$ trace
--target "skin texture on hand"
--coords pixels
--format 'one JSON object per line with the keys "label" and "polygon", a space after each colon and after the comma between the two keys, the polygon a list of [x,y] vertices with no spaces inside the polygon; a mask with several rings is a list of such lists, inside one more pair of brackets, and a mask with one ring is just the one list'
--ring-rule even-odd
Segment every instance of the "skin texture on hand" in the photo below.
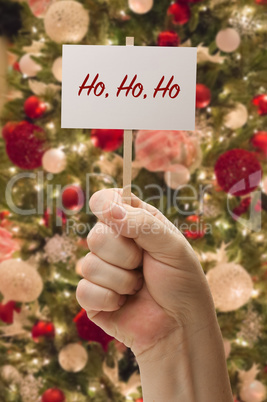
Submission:
{"label": "skin texture on hand", "polygon": [[[98,191],[91,197],[90,206],[93,213],[98,217],[99,221],[90,232],[88,239],[88,245],[91,252],[86,256],[82,270],[84,277],[77,286],[77,299],[80,304],[87,312],[89,318],[109,334],[130,347],[137,357],[154,347],[161,340],[167,338],[172,332],[184,327],[188,327],[196,332],[209,324],[209,320],[214,318],[215,313],[212,300],[204,273],[190,245],[175,226],[170,223],[157,209],[143,202],[133,195],[131,205],[123,204],[120,189],[112,189]],[[137,268],[143,265],[143,272]]]}
{"label": "skin texture on hand", "polygon": [[131,348],[136,357],[140,369],[143,397],[145,402],[228,402],[233,401],[227,370],[221,333],[218,324],[211,294],[203,271],[190,245],[175,226],[170,223],[158,210],[132,195],[131,205],[123,204],[121,196],[122,191],[118,189],[97,191],[90,199],[90,208],[99,220],[89,234],[88,241],[90,252],[85,258],[82,270],[84,277],[78,284],[76,295],[78,302],[87,312],[89,318],[109,334]]}

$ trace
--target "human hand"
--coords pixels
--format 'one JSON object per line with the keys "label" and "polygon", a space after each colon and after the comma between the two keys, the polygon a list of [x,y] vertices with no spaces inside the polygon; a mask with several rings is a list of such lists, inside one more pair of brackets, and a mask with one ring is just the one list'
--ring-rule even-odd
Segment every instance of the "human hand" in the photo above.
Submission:
{"label": "human hand", "polygon": [[208,326],[215,316],[214,306],[205,275],[197,258],[190,245],[177,228],[173,225],[155,208],[132,195],[131,205],[123,204],[121,196],[122,191],[118,189],[97,191],[90,199],[90,206],[93,213],[98,217],[99,221],[90,232],[88,238],[88,245],[91,252],[85,258],[82,269],[84,277],[78,284],[76,296],[79,303],[87,312],[89,318],[109,334],[131,348],[137,358],[150,351],[160,342],[167,340],[183,328],[187,329],[189,334],[193,334]]}

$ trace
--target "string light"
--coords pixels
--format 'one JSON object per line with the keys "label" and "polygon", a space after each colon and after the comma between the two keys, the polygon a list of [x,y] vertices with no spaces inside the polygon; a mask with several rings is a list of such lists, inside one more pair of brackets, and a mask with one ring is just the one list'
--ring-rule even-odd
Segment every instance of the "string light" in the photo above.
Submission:
{"label": "string light", "polygon": [[32,32],[35,33],[39,32],[38,31],[36,27],[34,25],[32,28]]}
{"label": "string light", "polygon": [[16,172],[16,168],[14,167],[10,167],[9,170],[10,173],[15,173]]}
{"label": "string light", "polygon": [[253,298],[257,298],[258,297],[260,292],[259,291],[258,289],[253,289],[251,293],[251,297]]}
{"label": "string light", "polygon": [[206,174],[203,170],[201,173],[200,171],[199,178],[201,180],[202,180],[206,178]]}

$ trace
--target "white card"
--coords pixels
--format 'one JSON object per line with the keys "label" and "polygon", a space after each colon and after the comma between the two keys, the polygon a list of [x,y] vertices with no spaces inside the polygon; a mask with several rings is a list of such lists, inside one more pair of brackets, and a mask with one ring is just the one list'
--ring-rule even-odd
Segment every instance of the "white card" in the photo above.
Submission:
{"label": "white card", "polygon": [[115,46],[63,45],[63,67],[61,128],[133,129],[156,130],[195,130],[196,67],[196,48],[169,47]]}

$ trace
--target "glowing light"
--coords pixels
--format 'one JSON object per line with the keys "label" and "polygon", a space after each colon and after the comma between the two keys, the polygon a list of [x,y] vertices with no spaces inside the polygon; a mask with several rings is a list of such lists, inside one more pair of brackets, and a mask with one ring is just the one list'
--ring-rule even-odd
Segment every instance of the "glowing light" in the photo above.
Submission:
{"label": "glowing light", "polygon": [[37,185],[34,186],[34,188],[38,191],[39,191],[41,190],[41,186],[37,184]]}
{"label": "glowing light", "polygon": [[60,277],[60,274],[56,272],[54,275],[54,278],[57,279]]}
{"label": "glowing light", "polygon": [[222,136],[219,137],[219,142],[223,142],[224,141],[224,137]]}
{"label": "glowing light", "polygon": [[253,298],[257,298],[258,297],[260,292],[259,291],[258,289],[253,289],[251,293],[251,297]]}
{"label": "glowing light", "polygon": [[48,122],[50,123],[47,123],[46,127],[51,130],[55,128],[55,124],[52,122]]}
{"label": "glowing light", "polygon": [[16,172],[16,168],[15,167],[11,167],[10,169],[9,167],[9,172],[11,173],[15,173]]}
{"label": "glowing light", "polygon": [[203,170],[201,173],[200,171],[199,178],[200,179],[202,180],[206,178],[206,174]]}
{"label": "glowing light", "polygon": [[245,75],[243,78],[244,81],[247,81],[248,79],[247,75],[246,77]]}
{"label": "glowing light", "polygon": [[64,331],[63,327],[61,327],[57,326],[56,331],[57,334],[60,335],[61,335]]}
{"label": "glowing light", "polygon": [[36,358],[35,358],[32,360],[33,364],[37,365],[39,362],[40,361]]}
{"label": "glowing light", "polygon": [[19,231],[19,227],[14,227],[13,226],[12,231],[17,233]]}
{"label": "glowing light", "polygon": [[32,28],[32,32],[35,33],[39,32],[38,31],[36,27],[34,25]]}
{"label": "glowing light", "polygon": [[67,297],[69,297],[71,295],[70,292],[66,291],[64,291],[64,295]]}
{"label": "glowing light", "polygon": [[264,235],[262,234],[258,235],[257,235],[256,239],[258,240],[256,241],[263,241],[264,239]]}

